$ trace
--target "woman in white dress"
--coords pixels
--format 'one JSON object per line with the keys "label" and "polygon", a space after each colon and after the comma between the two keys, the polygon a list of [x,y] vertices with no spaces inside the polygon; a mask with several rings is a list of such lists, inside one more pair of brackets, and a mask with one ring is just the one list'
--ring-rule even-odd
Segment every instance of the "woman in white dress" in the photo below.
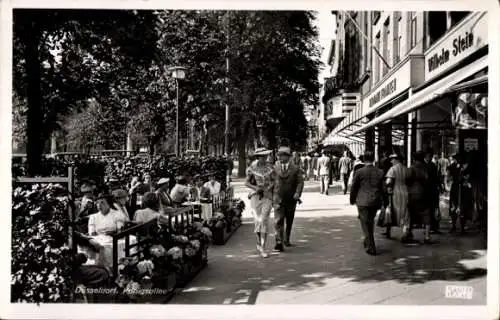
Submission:
{"label": "woman in white dress", "polygon": [[122,214],[114,207],[113,202],[113,196],[106,194],[101,194],[97,199],[97,206],[98,212],[94,214],[89,217],[88,227],[88,231],[89,235],[93,236],[100,235],[106,235],[110,236],[116,233],[123,228],[125,222]]}
{"label": "woman in white dress", "polygon": [[273,198],[275,190],[276,173],[272,164],[266,162],[266,158],[272,151],[261,148],[256,148],[254,155],[257,159],[251,164],[247,170],[247,175],[245,185],[249,188],[253,190],[249,196],[254,216],[254,222],[255,226],[254,231],[257,237],[257,249],[264,258],[268,257],[266,250],[267,236],[269,232],[269,223],[270,213],[273,206]]}

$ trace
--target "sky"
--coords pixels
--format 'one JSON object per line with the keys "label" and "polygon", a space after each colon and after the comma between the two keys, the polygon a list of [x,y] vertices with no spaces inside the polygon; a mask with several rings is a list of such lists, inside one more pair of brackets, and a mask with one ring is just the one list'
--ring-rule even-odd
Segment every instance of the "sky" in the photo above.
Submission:
{"label": "sky", "polygon": [[324,10],[318,12],[317,18],[315,22],[319,29],[319,37],[320,45],[322,48],[321,61],[326,65],[320,73],[319,78],[320,83],[324,83],[324,77],[329,76],[328,69],[326,66],[331,40],[335,39],[335,31],[336,25],[335,16],[331,14],[331,10]]}

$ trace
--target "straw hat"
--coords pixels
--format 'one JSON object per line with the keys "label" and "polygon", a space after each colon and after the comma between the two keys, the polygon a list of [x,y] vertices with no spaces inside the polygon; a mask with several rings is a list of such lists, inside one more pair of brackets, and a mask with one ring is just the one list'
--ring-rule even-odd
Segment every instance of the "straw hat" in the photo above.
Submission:
{"label": "straw hat", "polygon": [[124,198],[128,197],[128,193],[125,190],[121,189],[117,189],[112,191],[112,196],[116,199]]}
{"label": "straw hat", "polygon": [[256,156],[265,156],[269,155],[272,151],[273,150],[269,150],[263,147],[259,148],[258,148],[254,151],[253,155]]}
{"label": "straw hat", "polygon": [[165,184],[167,184],[171,181],[170,180],[169,178],[161,178],[157,183],[158,186]]}
{"label": "straw hat", "polygon": [[283,146],[281,147],[280,147],[278,151],[278,155],[284,155],[291,156],[291,149],[289,147],[285,147]]}

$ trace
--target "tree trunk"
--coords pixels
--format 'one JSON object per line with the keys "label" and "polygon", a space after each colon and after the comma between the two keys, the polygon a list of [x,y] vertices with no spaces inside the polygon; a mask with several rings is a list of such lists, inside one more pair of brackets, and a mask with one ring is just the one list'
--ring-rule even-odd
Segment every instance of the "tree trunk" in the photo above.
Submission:
{"label": "tree trunk", "polygon": [[34,176],[40,173],[42,156],[45,143],[45,139],[43,133],[43,116],[41,90],[41,69],[39,53],[39,48],[40,32],[33,21],[25,34],[25,41],[26,47],[25,54],[27,81],[27,150],[28,174]]}

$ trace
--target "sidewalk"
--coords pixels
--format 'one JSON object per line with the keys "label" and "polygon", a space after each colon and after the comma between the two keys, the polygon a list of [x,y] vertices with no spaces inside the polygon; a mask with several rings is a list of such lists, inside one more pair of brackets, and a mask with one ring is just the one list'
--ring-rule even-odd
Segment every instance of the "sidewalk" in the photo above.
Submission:
{"label": "sidewalk", "polygon": [[[302,199],[304,203],[298,207],[292,237],[296,246],[280,254],[274,254],[265,260],[256,254],[250,211],[246,210],[244,217],[246,221],[225,246],[211,247],[209,253],[209,265],[183,290],[176,295],[171,303],[188,304],[408,304],[435,304],[477,305],[486,303],[486,251],[481,248],[481,241],[474,236],[457,237],[446,234],[435,236],[437,243],[431,246],[415,245],[404,246],[398,240],[388,240],[379,235],[380,229],[376,229],[377,256],[373,257],[364,253],[361,243],[362,236],[355,208],[348,204],[348,197],[340,192],[340,185],[331,188],[331,196],[320,195],[316,184],[307,181]],[[446,285],[470,286],[473,291],[472,300],[445,299]],[[235,183],[235,195],[247,201],[248,190],[241,184]],[[399,240],[401,229],[394,229],[394,237]],[[418,230],[414,233],[417,239],[423,238],[423,233]],[[275,242],[271,236],[270,246]]]}

